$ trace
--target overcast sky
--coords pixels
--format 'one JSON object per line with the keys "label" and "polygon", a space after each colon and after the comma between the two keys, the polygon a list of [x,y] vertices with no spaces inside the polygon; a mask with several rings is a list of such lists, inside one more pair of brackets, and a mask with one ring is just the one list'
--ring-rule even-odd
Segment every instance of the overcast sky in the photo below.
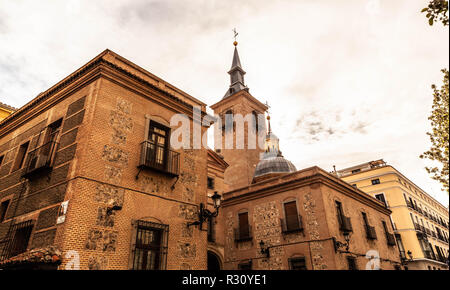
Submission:
{"label": "overcast sky", "polygon": [[233,28],[238,29],[238,47],[242,65],[246,73],[246,83],[252,95],[271,106],[272,128],[279,138],[283,155],[294,163],[298,169],[316,165],[328,171],[335,165],[339,169],[361,163],[382,158],[446,206],[449,202],[448,195],[440,190],[440,185],[430,179],[424,168],[429,162],[419,159],[419,155],[430,147],[430,143],[426,133],[430,128],[428,118],[432,103],[431,83],[442,84],[441,68],[448,67],[449,40],[448,31],[439,22],[430,28],[425,17],[420,11],[429,2],[422,0],[374,0],[230,1],[188,1],[184,0],[140,1],[34,1],[0,0],[0,101],[16,107],[20,107],[107,48],[123,56],[209,105],[213,104],[221,99],[229,85],[228,71],[231,65],[233,49]]}

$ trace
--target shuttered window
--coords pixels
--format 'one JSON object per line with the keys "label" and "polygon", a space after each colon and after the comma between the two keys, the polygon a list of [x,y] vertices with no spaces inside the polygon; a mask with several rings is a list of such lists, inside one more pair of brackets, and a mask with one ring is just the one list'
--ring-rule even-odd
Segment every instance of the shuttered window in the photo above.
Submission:
{"label": "shuttered window", "polygon": [[291,230],[298,229],[299,227],[299,221],[296,203],[296,201],[294,201],[290,202],[284,203],[284,207],[286,219],[286,224],[287,230]]}
{"label": "shuttered window", "polygon": [[241,213],[238,215],[239,221],[239,230],[240,238],[244,238],[249,236],[249,227],[248,216],[248,212],[244,212],[246,213]]}

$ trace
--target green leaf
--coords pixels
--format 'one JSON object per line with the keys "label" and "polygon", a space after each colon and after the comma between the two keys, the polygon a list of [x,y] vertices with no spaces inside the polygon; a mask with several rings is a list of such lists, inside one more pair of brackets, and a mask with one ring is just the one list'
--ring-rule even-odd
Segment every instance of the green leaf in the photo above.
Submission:
{"label": "green leaf", "polygon": [[424,7],[421,11],[421,13],[422,13],[428,10],[427,6],[425,9]]}
{"label": "green leaf", "polygon": [[432,26],[433,24],[433,18],[429,18],[429,25]]}

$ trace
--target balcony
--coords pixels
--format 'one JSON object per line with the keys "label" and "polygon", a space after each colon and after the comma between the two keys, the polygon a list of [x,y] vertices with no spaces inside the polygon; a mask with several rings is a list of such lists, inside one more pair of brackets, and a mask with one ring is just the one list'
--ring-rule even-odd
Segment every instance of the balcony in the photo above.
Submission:
{"label": "balcony", "polygon": [[414,227],[416,231],[421,231],[421,226],[419,224],[415,223],[414,222]]}
{"label": "balcony", "polygon": [[301,215],[298,215],[298,221],[297,223],[293,222],[291,223],[287,223],[285,219],[280,219],[280,223],[282,231],[282,233],[286,234],[290,233],[303,231],[303,226],[302,219]]}
{"label": "balcony", "polygon": [[57,145],[56,141],[51,141],[41,146],[36,148],[28,153],[24,172],[22,176],[26,178],[31,178],[41,173],[48,171],[53,167],[53,163]]}
{"label": "balcony", "polygon": [[368,225],[365,226],[366,230],[366,235],[367,239],[369,239],[373,240],[377,239],[376,230],[375,232],[375,227]]}
{"label": "balcony", "polygon": [[386,234],[387,243],[389,246],[393,246],[396,245],[395,238],[393,234],[387,233]]}
{"label": "balcony", "polygon": [[340,230],[346,232],[352,232],[352,226],[350,218],[345,216],[342,216],[342,219],[340,225]]}
{"label": "balcony", "polygon": [[251,226],[249,226],[247,231],[242,231],[238,228],[235,228],[234,230],[235,242],[251,241],[253,238],[252,234],[252,230]]}
{"label": "balcony", "polygon": [[414,208],[411,202],[407,200],[406,201],[407,207],[412,208],[410,209],[414,209]]}
{"label": "balcony", "polygon": [[141,145],[141,152],[140,159],[138,167],[140,170],[145,169],[151,169],[174,177],[179,175],[179,171],[180,163],[179,159],[180,154],[178,152],[168,149],[164,146],[152,143],[149,141],[144,141]]}

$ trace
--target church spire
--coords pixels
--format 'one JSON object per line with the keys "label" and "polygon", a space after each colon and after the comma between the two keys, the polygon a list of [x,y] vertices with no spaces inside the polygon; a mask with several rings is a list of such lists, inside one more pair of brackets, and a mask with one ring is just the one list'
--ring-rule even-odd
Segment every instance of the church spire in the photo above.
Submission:
{"label": "church spire", "polygon": [[[228,73],[230,76],[230,86],[223,98],[226,98],[242,90],[248,90],[244,83],[244,76],[246,72],[243,70],[241,64],[237,48],[238,41],[237,43],[236,39],[233,44],[234,44],[235,47],[233,56],[232,65],[230,70]],[[236,30],[234,28],[235,38],[236,38],[237,34]]]}

